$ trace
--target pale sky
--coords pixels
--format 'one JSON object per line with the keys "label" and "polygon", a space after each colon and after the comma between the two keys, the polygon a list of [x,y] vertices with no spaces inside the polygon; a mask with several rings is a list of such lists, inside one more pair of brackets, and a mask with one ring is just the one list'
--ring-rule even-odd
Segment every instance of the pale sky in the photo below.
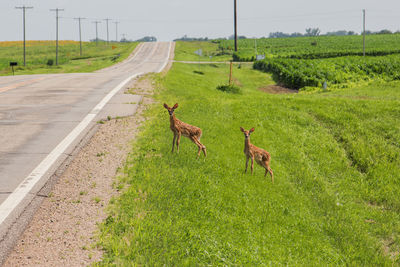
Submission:
{"label": "pale sky", "polygon": [[[0,41],[9,40],[22,40],[22,10],[15,9],[16,6],[34,6],[26,12],[26,40],[55,40],[55,12],[50,12],[50,9],[61,8],[66,11],[60,12],[59,36],[60,40],[78,40],[78,22],[72,19],[78,16],[88,18],[82,22],[82,34],[83,40],[95,39],[95,25],[92,21],[99,20],[103,21],[98,26],[99,38],[106,39],[106,23],[103,19],[110,18],[109,27],[110,40],[115,40],[116,34],[114,21],[119,21],[118,27],[119,39],[125,34],[128,39],[134,40],[146,36],[154,36],[161,41],[169,41],[187,35],[191,37],[207,37],[212,38],[227,37],[233,34],[233,0],[83,0],[0,0]],[[261,37],[275,31],[304,33],[306,28],[317,27],[321,29],[322,33],[339,30],[350,30],[360,33],[362,29],[362,9],[366,9],[367,25],[367,30],[377,31],[383,29],[388,29],[394,31],[400,30],[400,0],[336,0],[332,1],[324,0],[238,0],[238,34],[250,37]]]}

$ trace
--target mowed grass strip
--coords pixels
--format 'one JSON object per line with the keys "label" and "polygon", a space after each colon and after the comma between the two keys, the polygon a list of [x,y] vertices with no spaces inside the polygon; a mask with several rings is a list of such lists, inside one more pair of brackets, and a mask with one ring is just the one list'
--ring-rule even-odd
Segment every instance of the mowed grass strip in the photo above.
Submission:
{"label": "mowed grass strip", "polygon": [[[110,66],[127,58],[139,43],[111,43],[108,45],[104,42],[100,42],[97,46],[95,42],[83,42],[82,47],[83,53],[80,57],[80,46],[79,42],[73,41],[59,41],[59,65],[56,67],[56,46],[55,41],[26,41],[26,67],[23,66],[23,42],[19,41],[13,42],[0,42],[0,76],[5,75],[13,75],[12,70],[9,66],[9,61],[17,62],[18,66],[14,68],[17,75],[22,74],[62,73],[81,72],[90,72]],[[48,65],[49,60],[53,61],[53,65]]]}
{"label": "mowed grass strip", "polygon": [[[390,265],[399,262],[400,233],[399,214],[400,132],[399,83],[383,84],[378,83],[367,87],[329,93],[313,94],[269,95],[257,89],[273,82],[267,75],[245,66],[234,69],[234,82],[242,88],[242,94],[228,94],[215,89],[218,85],[228,82],[229,65],[188,65],[176,63],[166,77],[158,79],[159,91],[156,97],[159,102],[148,111],[146,123],[124,169],[126,186],[121,196],[113,201],[108,218],[101,227],[100,245],[105,249],[104,260],[97,265],[170,265],[174,266],[219,265]],[[197,147],[186,138],[182,138],[179,154],[171,153],[173,135],[169,128],[168,112],[161,105],[165,102],[170,105],[180,103],[175,115],[183,121],[199,127],[203,130],[202,143],[207,146],[208,157],[196,160]],[[252,143],[270,152],[272,157],[271,166],[275,175],[274,185],[260,166],[255,165],[255,175],[245,174],[244,138],[239,126],[248,129],[255,126],[255,131],[251,136]]]}
{"label": "mowed grass strip", "polygon": [[[177,41],[175,49],[175,60],[180,61],[218,61],[223,62],[232,60],[232,51],[224,50],[219,49],[218,43],[209,42],[191,41]],[[199,51],[201,49],[201,55],[194,53]]]}

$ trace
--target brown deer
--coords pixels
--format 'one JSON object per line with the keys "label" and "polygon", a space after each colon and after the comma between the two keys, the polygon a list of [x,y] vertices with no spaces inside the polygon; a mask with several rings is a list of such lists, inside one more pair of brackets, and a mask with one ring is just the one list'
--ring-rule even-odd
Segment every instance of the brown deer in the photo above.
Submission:
{"label": "brown deer", "polygon": [[198,146],[198,158],[202,150],[206,158],[206,148],[200,141],[202,134],[201,129],[195,126],[190,125],[181,121],[177,119],[174,113],[175,109],[179,107],[177,102],[171,109],[168,105],[164,103],[164,107],[168,110],[170,117],[170,128],[174,134],[172,146],[172,152],[174,152],[175,141],[176,141],[177,151],[179,153],[179,147],[181,135],[188,137],[192,141]]}
{"label": "brown deer", "polygon": [[245,138],[245,143],[244,152],[246,156],[246,166],[245,173],[247,172],[248,162],[249,162],[249,158],[251,158],[251,173],[253,174],[254,159],[260,166],[261,166],[265,168],[265,173],[264,177],[266,176],[268,172],[270,173],[272,181],[272,183],[274,183],[273,172],[269,165],[270,165],[271,155],[265,150],[257,147],[250,143],[250,135],[255,129],[253,128],[249,131],[244,130],[241,126],[240,129],[244,134]]}

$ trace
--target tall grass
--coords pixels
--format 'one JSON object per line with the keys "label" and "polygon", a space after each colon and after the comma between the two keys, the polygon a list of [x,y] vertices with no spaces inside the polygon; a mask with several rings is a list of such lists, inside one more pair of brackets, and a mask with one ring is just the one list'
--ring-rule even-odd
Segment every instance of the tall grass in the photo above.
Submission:
{"label": "tall grass", "polygon": [[[104,259],[99,265],[230,265],[304,265],[309,266],[332,265],[384,265],[399,264],[400,202],[398,198],[400,191],[399,175],[400,171],[400,83],[382,84],[378,83],[365,87],[320,94],[268,95],[257,89],[272,83],[271,78],[246,66],[234,71],[234,80],[242,89],[242,95],[228,94],[215,89],[226,81],[229,70],[225,65],[194,66],[175,63],[168,75],[158,80],[159,90],[157,97],[158,103],[148,110],[146,124],[124,168],[126,189],[110,208],[110,215],[102,226],[101,243],[106,252]],[[207,146],[208,156],[196,161],[196,147],[187,139],[182,140],[180,154],[171,154],[172,133],[169,129],[168,114],[162,106],[163,101],[169,104],[180,103],[175,115],[180,119],[203,129],[202,143]],[[255,166],[255,175],[243,174],[245,163],[243,134],[239,130],[240,125],[246,128],[256,127],[251,139],[252,143],[269,151],[272,156],[271,166],[275,175],[275,184],[263,176],[263,168]],[[205,75],[197,75],[194,70],[202,71]]]}

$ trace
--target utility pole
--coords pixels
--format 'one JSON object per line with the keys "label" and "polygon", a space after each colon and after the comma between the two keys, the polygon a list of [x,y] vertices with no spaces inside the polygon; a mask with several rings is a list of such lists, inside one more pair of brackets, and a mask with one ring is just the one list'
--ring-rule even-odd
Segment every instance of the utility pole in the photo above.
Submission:
{"label": "utility pole", "polygon": [[50,9],[50,11],[55,11],[56,13],[56,65],[58,65],[58,45],[59,47],[58,42],[58,23],[59,17],[58,15],[59,11],[64,11],[64,9],[61,9],[57,8],[55,9]]}
{"label": "utility pole", "polygon": [[366,14],[365,9],[363,9],[363,55],[365,58],[365,43],[366,31],[366,27],[365,26],[366,24],[365,19],[366,21],[365,16],[366,18],[365,14],[365,12]]}
{"label": "utility pole", "polygon": [[82,56],[82,45],[81,30],[81,20],[86,19],[84,18],[78,17],[80,18],[74,18],[74,19],[79,21],[79,32],[80,48],[80,56]]}
{"label": "utility pole", "polygon": [[114,24],[115,22],[116,30],[116,42],[118,42],[118,25],[120,22],[115,21]]}
{"label": "utility pole", "polygon": [[235,44],[235,51],[238,51],[237,44],[237,0],[234,0],[234,36],[235,42],[234,40]]}
{"label": "utility pole", "polygon": [[14,7],[17,9],[22,9],[23,11],[23,36],[24,52],[24,66],[26,66],[26,36],[25,31],[26,33],[25,28],[25,19],[26,9],[33,9],[33,7],[29,7],[24,6],[20,7]]}
{"label": "utility pole", "polygon": [[107,18],[103,20],[105,20],[106,21],[107,25],[107,45],[109,42],[109,33],[108,22],[112,19]]}
{"label": "utility pole", "polygon": [[102,22],[100,21],[96,21],[92,22],[95,23],[96,27],[96,47],[98,44],[98,24]]}

